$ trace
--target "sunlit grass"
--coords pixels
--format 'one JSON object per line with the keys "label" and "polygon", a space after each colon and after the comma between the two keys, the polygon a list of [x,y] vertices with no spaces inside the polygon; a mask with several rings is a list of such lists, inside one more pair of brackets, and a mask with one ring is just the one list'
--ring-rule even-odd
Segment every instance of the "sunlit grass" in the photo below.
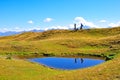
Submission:
{"label": "sunlit grass", "polygon": [[62,72],[58,70],[53,70],[49,68],[41,66],[35,63],[31,63],[26,61],[13,59],[9,60],[10,59],[0,58],[0,68],[1,66],[0,71],[0,80],[34,80],[32,79],[40,80],[38,79],[42,80],[46,79],[48,77],[59,74],[60,73]]}
{"label": "sunlit grass", "polygon": [[[99,29],[83,30],[77,31],[75,32],[71,30],[52,30],[41,33],[30,32],[26,32],[24,33],[11,36],[4,37],[0,37],[0,80],[119,80],[120,78],[120,59],[119,61],[120,55],[120,27],[116,28],[106,29]],[[115,54],[115,55],[114,59],[106,62],[97,66],[79,70],[66,71],[51,69],[37,64],[22,60],[16,59],[13,58],[12,55],[29,55],[36,54],[43,55],[44,53],[51,54],[55,56],[59,56],[72,55],[80,54],[105,55]],[[8,57],[10,54],[11,59],[6,59],[7,55]]]}

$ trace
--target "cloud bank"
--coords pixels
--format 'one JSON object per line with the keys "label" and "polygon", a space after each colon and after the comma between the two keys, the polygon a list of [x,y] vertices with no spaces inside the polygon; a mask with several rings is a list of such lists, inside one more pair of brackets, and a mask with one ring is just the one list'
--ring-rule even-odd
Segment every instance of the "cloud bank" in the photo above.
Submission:
{"label": "cloud bank", "polygon": [[104,23],[108,21],[105,20],[101,20],[98,22]]}
{"label": "cloud bank", "polygon": [[[84,26],[83,28],[86,29],[91,28],[102,28],[115,27],[120,26],[120,21],[119,21],[115,23],[113,23],[109,21],[104,20],[104,19],[96,21],[98,22],[96,23],[100,23],[96,25],[96,24],[83,18],[84,17],[78,17],[80,16],[76,17],[72,20],[74,21],[70,23],[72,24],[61,25],[63,26],[55,24],[54,24],[51,26],[45,26],[47,27],[42,26],[42,24],[39,25],[41,26],[37,25],[39,26],[34,26],[37,24],[34,24],[35,23],[31,20],[27,21],[28,24],[33,24],[32,26],[26,27],[21,27],[23,28],[19,27],[15,27],[11,29],[10,30],[8,26],[7,25],[8,28],[5,28],[6,26],[5,27],[0,29],[0,32],[15,31],[17,32],[22,31],[28,31],[36,29],[37,30],[41,30],[42,28],[42,30],[57,29],[73,29],[74,27],[74,23],[76,23],[78,28],[79,28],[82,23]],[[47,23],[48,22],[54,21],[53,20],[53,18],[45,18],[43,21]],[[56,25],[58,26],[53,26]],[[100,26],[101,24],[101,27]]]}
{"label": "cloud bank", "polygon": [[86,20],[82,17],[75,17],[74,21],[79,27],[82,23],[84,26],[89,26],[91,28],[100,28],[100,27],[91,22]]}
{"label": "cloud bank", "polygon": [[120,26],[120,21],[115,23],[111,23],[107,26],[112,27],[116,27]]}

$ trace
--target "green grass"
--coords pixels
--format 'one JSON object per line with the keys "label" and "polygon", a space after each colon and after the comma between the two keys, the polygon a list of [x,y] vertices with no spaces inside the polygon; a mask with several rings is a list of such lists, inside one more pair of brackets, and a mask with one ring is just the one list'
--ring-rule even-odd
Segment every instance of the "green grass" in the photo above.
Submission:
{"label": "green grass", "polygon": [[[120,27],[115,27],[117,28],[96,29],[84,30],[80,30],[75,32],[71,30],[53,30],[42,32],[27,32],[20,34],[14,35],[12,36],[0,37],[0,80],[119,80],[120,78],[120,59],[119,61],[120,55]],[[44,53],[56,56],[71,56],[83,54],[96,55],[102,55],[110,57],[111,54],[115,54],[115,57],[111,60],[99,65],[92,67],[84,69],[68,71],[57,70],[48,68],[40,65],[23,60],[18,59],[14,59],[13,56],[31,56],[35,54],[40,55],[46,54]],[[9,55],[12,59],[6,59]]]}
{"label": "green grass", "polygon": [[43,80],[48,78],[46,77],[49,77],[60,74],[62,71],[58,70],[54,70],[46,67],[41,66],[35,63],[31,63],[27,61],[21,60],[11,59],[11,60],[3,58],[0,58],[0,68],[1,66],[0,71],[0,80],[34,80],[32,79],[39,80]]}
{"label": "green grass", "polygon": [[102,64],[92,67],[84,69],[78,70],[69,71],[64,73],[65,74],[58,75],[54,77],[53,76],[53,80],[56,78],[58,80],[119,80],[120,78],[120,59],[119,61],[120,55],[116,55],[118,56],[114,59],[110,61],[108,61]]}

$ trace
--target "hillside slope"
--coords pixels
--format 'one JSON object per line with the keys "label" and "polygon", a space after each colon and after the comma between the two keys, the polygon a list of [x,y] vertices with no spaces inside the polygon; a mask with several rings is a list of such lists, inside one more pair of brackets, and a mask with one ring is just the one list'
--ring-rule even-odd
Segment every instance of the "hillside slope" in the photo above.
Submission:
{"label": "hillside slope", "polygon": [[55,55],[69,55],[83,53],[88,54],[92,53],[97,54],[111,53],[115,53],[115,54],[119,52],[120,50],[120,27],[115,27],[117,28],[99,29],[81,30],[74,32],[76,31],[68,30],[52,30],[44,32],[26,32],[21,34],[10,36],[4,37],[0,37],[0,45],[1,43],[0,49],[0,53],[3,54],[21,54],[19,53],[28,54],[32,54],[36,53],[39,54],[43,53],[47,53]]}
{"label": "hillside slope", "polygon": [[[74,32],[76,31],[68,30],[52,30],[40,33],[38,32],[30,32],[4,37],[0,37],[0,80],[120,80],[120,27],[115,27],[117,28],[99,29],[81,30]],[[31,56],[36,55],[43,55],[45,54],[49,54],[49,56],[72,56],[76,55],[78,56],[82,54],[97,55],[104,55],[108,56],[111,55],[115,55],[113,59],[105,62],[105,63],[96,66],[83,69],[73,70],[67,71],[51,69],[38,64],[29,62],[27,61],[14,58],[11,59],[6,59],[6,55],[9,58],[13,55]]]}

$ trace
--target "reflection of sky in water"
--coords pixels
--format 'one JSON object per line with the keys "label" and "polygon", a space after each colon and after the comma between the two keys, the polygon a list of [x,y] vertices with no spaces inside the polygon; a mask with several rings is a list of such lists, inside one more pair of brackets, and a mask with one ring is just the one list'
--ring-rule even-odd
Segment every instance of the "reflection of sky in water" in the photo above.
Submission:
{"label": "reflection of sky in water", "polygon": [[54,68],[61,69],[65,69],[70,70],[75,69],[84,68],[96,65],[101,63],[105,61],[103,60],[94,59],[84,58],[65,58],[51,57],[47,57],[45,58],[37,58],[29,59],[30,61],[39,63],[44,65],[47,66]]}

